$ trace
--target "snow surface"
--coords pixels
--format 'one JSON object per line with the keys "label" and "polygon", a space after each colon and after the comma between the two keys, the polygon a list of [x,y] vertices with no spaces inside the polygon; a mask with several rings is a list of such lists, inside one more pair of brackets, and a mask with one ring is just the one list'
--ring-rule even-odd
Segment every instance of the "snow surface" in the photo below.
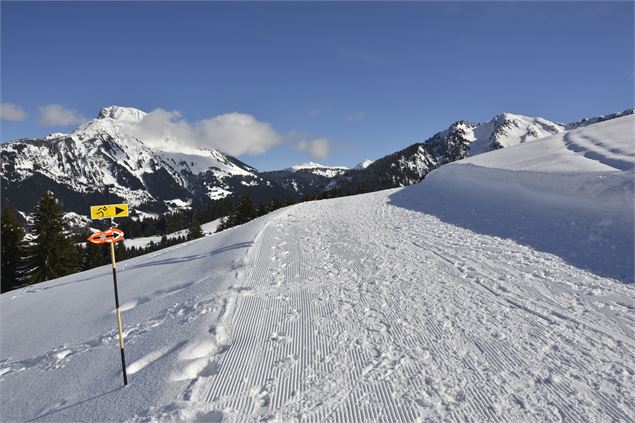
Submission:
{"label": "snow surface", "polygon": [[[304,203],[279,210],[239,227],[118,264],[130,384],[121,388],[110,270],[107,266],[0,295],[2,345],[0,358],[1,420],[74,421],[423,421],[633,421],[635,404],[635,286],[633,282],[633,186],[632,117],[594,125],[561,135],[442,166],[415,186],[337,199]],[[553,160],[541,166],[540,153]]]}

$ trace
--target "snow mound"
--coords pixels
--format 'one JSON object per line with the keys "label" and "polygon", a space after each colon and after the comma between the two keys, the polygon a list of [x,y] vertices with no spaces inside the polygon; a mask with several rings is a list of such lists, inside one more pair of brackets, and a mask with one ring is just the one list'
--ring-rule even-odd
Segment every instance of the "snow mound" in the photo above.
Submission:
{"label": "snow mound", "polygon": [[[629,283],[633,281],[634,238],[633,234],[635,158],[634,116],[630,115],[567,132],[537,141],[487,153],[445,165],[429,174],[423,183],[390,196],[393,204],[416,210],[477,232],[512,239],[541,251],[550,252],[581,268],[588,269],[599,275]],[[470,216],[466,218],[466,209]]]}

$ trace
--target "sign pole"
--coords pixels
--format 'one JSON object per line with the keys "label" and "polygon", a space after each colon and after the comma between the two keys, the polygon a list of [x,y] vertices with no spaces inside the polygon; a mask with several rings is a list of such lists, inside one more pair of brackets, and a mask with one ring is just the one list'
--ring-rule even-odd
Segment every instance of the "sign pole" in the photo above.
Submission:
{"label": "sign pole", "polygon": [[120,314],[120,308],[118,296],[117,278],[116,271],[115,249],[114,242],[110,244],[112,267],[114,287],[115,300],[116,310],[116,315],[118,327],[118,332],[122,367],[124,386],[127,385],[127,376],[125,360],[124,344],[121,315]]}
{"label": "sign pole", "polygon": [[[108,204],[106,205],[98,205],[90,207],[91,219],[110,219],[110,229],[103,231],[93,231],[93,234],[88,237],[88,242],[98,245],[105,243],[110,244],[110,248],[114,290],[118,333],[124,386],[128,384],[125,359],[123,330],[118,293],[115,250],[114,243],[123,241],[124,237],[123,230],[117,229],[113,218],[128,216],[128,204]],[[109,190],[106,188],[106,195],[109,200]]]}

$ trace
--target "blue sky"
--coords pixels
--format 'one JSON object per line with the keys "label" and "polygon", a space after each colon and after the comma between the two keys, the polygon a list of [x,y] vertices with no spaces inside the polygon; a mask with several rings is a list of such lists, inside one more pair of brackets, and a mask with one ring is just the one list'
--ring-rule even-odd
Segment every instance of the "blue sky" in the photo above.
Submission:
{"label": "blue sky", "polygon": [[[57,124],[94,117],[102,106],[114,104],[179,112],[190,124],[234,112],[252,116],[258,123],[267,123],[278,137],[277,144],[261,154],[242,153],[240,159],[261,169],[274,169],[309,160],[308,147],[317,139],[330,148],[316,149],[314,159],[327,164],[352,166],[366,158],[373,159],[421,141],[458,119],[484,121],[503,111],[540,116],[564,122],[633,107],[633,2],[498,3],[494,2],[406,3],[15,3],[1,2],[1,100],[20,109],[2,122],[1,141],[73,130],[76,124]],[[48,126],[41,121],[41,108],[52,104],[75,113],[48,120]]]}

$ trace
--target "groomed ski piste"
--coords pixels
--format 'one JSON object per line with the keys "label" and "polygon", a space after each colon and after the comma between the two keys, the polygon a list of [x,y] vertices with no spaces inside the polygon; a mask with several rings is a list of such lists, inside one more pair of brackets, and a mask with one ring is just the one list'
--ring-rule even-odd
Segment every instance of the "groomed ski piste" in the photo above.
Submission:
{"label": "groomed ski piste", "polygon": [[627,116],[443,166],[420,183],[409,187],[287,207],[236,228],[120,263],[119,280],[130,384],[122,387],[110,268],[106,266],[0,295],[2,349],[0,363],[1,421],[298,421],[302,422],[493,421],[561,421],[582,422],[635,421],[635,288],[633,282],[633,197],[635,118]]}

